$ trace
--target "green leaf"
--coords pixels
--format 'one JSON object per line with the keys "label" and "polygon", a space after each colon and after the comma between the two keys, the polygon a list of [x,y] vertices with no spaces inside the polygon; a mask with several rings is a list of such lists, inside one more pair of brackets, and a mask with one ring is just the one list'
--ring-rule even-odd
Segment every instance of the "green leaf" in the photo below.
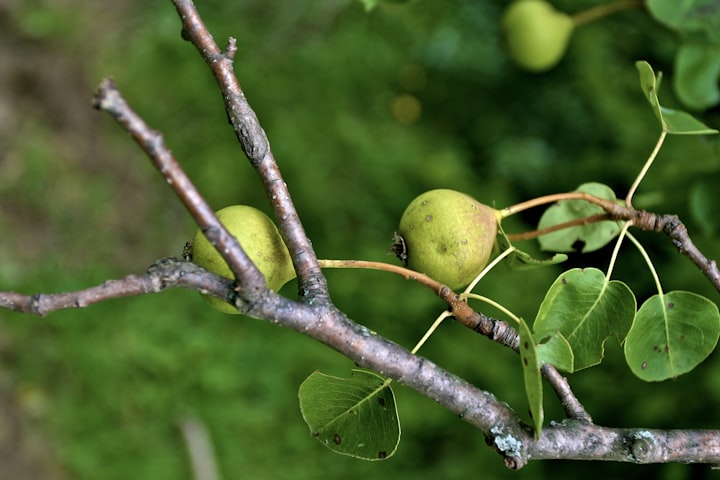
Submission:
{"label": "green leaf", "polygon": [[706,109],[720,102],[720,89],[718,85],[720,78],[720,44],[713,45],[697,43],[685,43],[679,47],[675,60],[675,70],[674,87],[679,99],[689,107],[697,109]]}
{"label": "green leaf", "polygon": [[382,460],[390,457],[395,453],[400,437],[400,427],[393,392],[383,377],[371,372],[360,370],[353,370],[350,378],[341,378],[327,375],[320,372],[314,372],[299,387],[299,396],[301,412],[313,436],[330,449],[338,453],[366,460]]}
{"label": "green leaf", "polygon": [[657,79],[652,68],[646,61],[639,61],[635,63],[639,72],[641,88],[661,124],[663,131],[669,134],[686,134],[690,135],[719,133],[718,131],[710,128],[686,112],[682,111],[665,108],[660,105],[657,95],[659,84],[660,75],[659,73]]}
{"label": "green leaf", "polygon": [[[548,266],[558,264],[567,260],[567,255],[563,254],[556,254],[549,258],[540,260],[532,257],[529,253],[516,249],[508,255],[505,261],[508,266],[513,270],[524,270]],[[495,244],[499,251],[503,251],[512,246],[512,244],[503,230],[501,225],[498,225],[498,230]]]}
{"label": "green leaf", "polygon": [[544,418],[542,380],[538,358],[532,334],[524,320],[520,319],[519,326],[520,346],[519,351],[522,363],[524,383],[530,411],[532,418],[536,438],[540,438]]}
{"label": "green leaf", "polygon": [[717,0],[647,0],[646,5],[652,16],[659,22],[675,30],[684,32],[699,31],[717,31],[720,27],[720,8],[717,8]]}
{"label": "green leaf", "polygon": [[706,176],[695,183],[690,189],[689,202],[690,211],[693,218],[702,230],[705,235],[713,236],[720,232],[720,190],[717,188],[720,183],[720,174]]}
{"label": "green leaf", "polygon": [[650,298],[642,305],[637,314],[636,319],[626,339],[624,350],[627,363],[634,374],[646,381],[662,381],[689,372],[705,359],[715,349],[720,333],[720,316],[717,305],[704,297],[690,292],[674,291],[662,295],[658,294]]}
{"label": "green leaf", "polygon": [[558,369],[568,372],[574,372],[574,355],[570,344],[561,332],[557,331],[549,337],[542,338],[536,345],[536,349],[539,362],[541,366],[546,363],[552,364]]}
{"label": "green leaf", "polygon": [[[608,281],[600,270],[592,268],[569,270],[560,275],[549,289],[540,307],[533,326],[536,341],[541,342],[545,339],[555,337],[558,331],[571,346],[574,357],[574,372],[600,363],[604,355],[604,345],[606,340],[613,335],[621,344],[632,324],[636,309],[636,300],[630,288],[622,282],[616,280]],[[543,353],[545,358],[566,354],[561,351],[552,353]],[[564,348],[561,342],[547,344],[546,350],[555,345],[558,349]]]}
{"label": "green leaf", "polygon": [[[538,240],[543,250],[559,252],[573,252],[578,242],[582,242],[582,253],[599,250],[617,236],[621,228],[622,222],[612,221],[604,221],[570,227],[540,236]],[[591,216],[604,213],[603,209],[599,206],[583,200],[567,200],[561,201],[547,209],[541,217],[538,227],[540,229]],[[576,191],[583,192],[608,200],[616,201],[616,196],[610,187],[599,183],[586,183],[579,186]]]}

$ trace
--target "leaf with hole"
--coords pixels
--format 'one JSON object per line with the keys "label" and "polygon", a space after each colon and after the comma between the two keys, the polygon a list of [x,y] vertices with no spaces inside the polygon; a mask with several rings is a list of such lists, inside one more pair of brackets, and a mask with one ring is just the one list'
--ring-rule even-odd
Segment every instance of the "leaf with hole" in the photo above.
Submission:
{"label": "leaf with hole", "polygon": [[686,112],[662,107],[659,102],[657,95],[661,78],[661,72],[656,76],[651,66],[646,61],[639,61],[635,63],[639,72],[641,87],[656,116],[660,122],[663,130],[669,134],[685,134],[689,135],[710,134],[718,133],[718,131],[707,126]]}
{"label": "leaf with hole", "polygon": [[381,460],[391,457],[395,452],[400,439],[400,426],[393,392],[386,379],[374,373],[362,370],[353,370],[350,378],[333,377],[317,371],[310,375],[299,387],[299,396],[301,412],[313,436],[325,446],[338,453],[366,460]]}
{"label": "leaf with hole", "polygon": [[[621,228],[622,222],[605,220],[566,228],[540,236],[538,240],[543,250],[558,252],[572,252],[577,250],[580,245],[583,253],[591,252],[602,248],[618,235]],[[538,230],[604,213],[602,207],[584,200],[563,200],[548,208],[543,214],[538,225]],[[616,196],[612,189],[604,184],[591,182],[580,185],[575,191],[587,193],[606,200],[616,201]]]}
{"label": "leaf with hole", "polygon": [[[549,349],[553,344],[547,341],[560,333],[572,349],[574,362],[573,370],[577,371],[600,363],[604,355],[604,344],[609,337],[614,337],[622,344],[632,324],[636,309],[635,296],[627,285],[620,281],[615,280],[609,281],[600,270],[593,268],[580,269],[576,268],[562,273],[549,289],[540,307],[533,326],[534,336],[538,343],[547,343]],[[558,342],[556,348],[561,349],[555,354],[565,356],[563,342]],[[543,352],[545,358],[551,358],[551,353]]]}
{"label": "leaf with hole", "polygon": [[643,303],[637,314],[636,319],[626,339],[624,349],[627,363],[634,374],[645,381],[660,381],[676,377],[692,370],[699,364],[715,349],[720,333],[720,316],[717,305],[705,297],[690,292],[674,291],[668,293],[651,297]]}

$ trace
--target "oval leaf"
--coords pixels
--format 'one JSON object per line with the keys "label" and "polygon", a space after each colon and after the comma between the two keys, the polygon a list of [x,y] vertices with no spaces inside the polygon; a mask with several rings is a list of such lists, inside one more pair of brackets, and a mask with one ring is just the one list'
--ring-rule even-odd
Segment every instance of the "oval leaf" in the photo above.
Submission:
{"label": "oval leaf", "polygon": [[624,349],[626,360],[633,373],[645,381],[660,381],[676,377],[691,370],[704,360],[715,349],[720,333],[720,316],[717,305],[706,298],[690,292],[676,291],[661,295],[656,295],[648,299],[638,311],[635,322],[627,336]]}
{"label": "oval leaf", "polygon": [[400,427],[393,392],[383,377],[371,372],[353,369],[351,378],[334,377],[318,372],[311,374],[299,387],[299,396],[301,412],[313,436],[330,449],[338,453],[366,460],[382,460],[395,454],[400,437]]}
{"label": "oval leaf", "polygon": [[[574,358],[574,371],[580,370],[600,363],[604,355],[604,342],[611,336],[615,336],[621,344],[632,324],[636,309],[636,300],[630,288],[622,282],[616,280],[608,281],[600,270],[592,268],[570,270],[561,274],[548,291],[539,309],[533,328],[536,341],[541,342],[559,332],[571,346]],[[564,350],[563,342],[556,342],[557,347]],[[549,359],[552,355],[549,351],[542,354]],[[550,348],[555,343],[549,343],[545,348]],[[561,351],[556,355],[566,355]]]}
{"label": "oval leaf", "polygon": [[[543,250],[559,252],[572,252],[577,250],[578,243],[582,243],[582,252],[591,252],[603,247],[619,234],[621,222],[612,221],[603,221],[584,225],[575,226],[540,236],[538,240]],[[567,222],[584,218],[605,212],[599,206],[583,200],[565,200],[550,207],[543,213],[538,226],[538,230]],[[576,191],[583,192],[605,199],[615,201],[616,197],[611,188],[599,183],[587,183],[580,186]]]}

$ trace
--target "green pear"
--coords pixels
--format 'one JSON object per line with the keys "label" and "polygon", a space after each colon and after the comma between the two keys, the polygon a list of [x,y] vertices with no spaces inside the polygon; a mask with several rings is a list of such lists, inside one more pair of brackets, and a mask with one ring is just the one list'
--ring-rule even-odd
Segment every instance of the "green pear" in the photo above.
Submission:
{"label": "green pear", "polygon": [[507,48],[512,59],[521,67],[530,71],[539,72],[548,70],[555,66],[562,58],[566,50],[575,27],[572,17],[566,13],[555,10],[551,4],[543,0],[515,0],[505,11],[502,18],[502,28]]}
{"label": "green pear", "polygon": [[[233,205],[215,212],[219,220],[238,241],[249,257],[265,277],[268,287],[276,291],[296,276],[289,252],[277,228],[270,218],[258,209],[244,205]],[[190,248],[190,254],[193,262],[214,273],[229,278],[235,277],[227,264],[201,231],[198,229]],[[239,313],[235,307],[213,296],[202,295],[210,306],[225,313],[235,314]]]}
{"label": "green pear", "polygon": [[408,268],[423,273],[455,290],[467,286],[482,270],[487,264],[493,249],[498,228],[499,214],[497,210],[482,204],[473,198],[463,193],[447,189],[436,189],[421,194],[408,205],[401,218],[392,249]]}

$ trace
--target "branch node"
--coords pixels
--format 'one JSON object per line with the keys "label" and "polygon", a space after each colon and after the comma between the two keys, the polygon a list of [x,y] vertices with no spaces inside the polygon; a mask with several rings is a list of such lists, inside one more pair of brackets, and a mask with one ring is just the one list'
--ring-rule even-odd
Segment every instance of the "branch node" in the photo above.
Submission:
{"label": "branch node", "polygon": [[223,56],[227,59],[232,62],[234,58],[237,51],[237,43],[235,37],[228,37],[228,44],[224,52],[223,51]]}
{"label": "branch node", "polygon": [[646,463],[652,460],[656,455],[656,450],[658,446],[656,437],[649,431],[645,430],[641,430],[633,433],[629,440],[630,446],[630,455],[635,462],[642,463]]}

